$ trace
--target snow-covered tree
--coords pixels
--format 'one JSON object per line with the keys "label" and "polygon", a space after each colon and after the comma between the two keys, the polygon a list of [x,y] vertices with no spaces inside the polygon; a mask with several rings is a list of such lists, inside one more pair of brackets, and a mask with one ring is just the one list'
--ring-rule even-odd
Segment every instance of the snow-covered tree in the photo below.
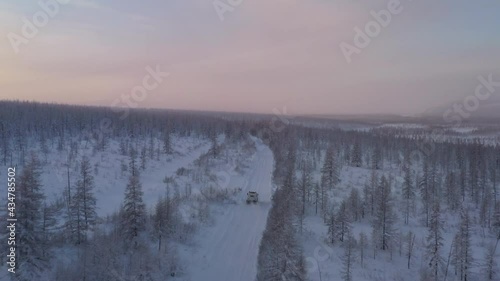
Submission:
{"label": "snow-covered tree", "polygon": [[87,237],[87,231],[91,229],[91,227],[95,225],[97,216],[96,211],[96,199],[94,193],[94,178],[91,171],[91,167],[89,159],[87,157],[83,157],[80,166],[80,173],[78,181],[76,183],[76,189],[71,201],[71,215],[70,217],[72,221],[68,224],[72,227],[71,233],[77,244],[79,244],[85,241]]}
{"label": "snow-covered tree", "polygon": [[295,151],[293,145],[288,148],[286,159],[286,169],[284,169],[283,182],[282,186],[276,190],[273,199],[273,206],[270,210],[265,231],[264,231],[259,249],[257,281],[305,280],[305,262],[302,249],[297,236],[296,222],[298,213],[296,207],[300,202],[297,190],[294,186],[295,158]]}
{"label": "snow-covered tree", "polygon": [[[154,226],[155,234],[158,238],[158,249],[159,251],[163,248],[163,240],[172,236],[179,225],[180,218],[179,217],[177,202],[179,198],[171,196],[170,188],[167,183],[167,189],[166,196],[159,199],[155,206],[153,218],[153,222]],[[165,178],[164,183],[170,182],[169,178]]]}
{"label": "snow-covered tree", "polygon": [[337,213],[335,221],[335,225],[336,231],[335,230],[337,240],[341,241],[339,242],[344,242],[345,239],[351,231],[351,222],[352,220],[349,212],[347,208],[347,204],[345,200],[341,202],[341,204]]}
{"label": "snow-covered tree", "polygon": [[438,281],[441,280],[442,272],[443,272],[444,260],[442,256],[443,240],[442,234],[444,221],[443,223],[440,212],[441,212],[439,203],[436,202],[433,207],[432,212],[430,218],[428,231],[426,248],[426,252],[428,259],[428,264],[431,270],[431,275],[434,281]]}
{"label": "snow-covered tree", "polygon": [[362,154],[361,145],[359,140],[355,140],[353,147],[351,158],[351,165],[355,167],[361,167],[362,165]]}
{"label": "snow-covered tree", "polygon": [[461,200],[460,192],[458,184],[456,180],[456,176],[454,172],[449,172],[445,179],[445,187],[446,191],[445,196],[448,206],[451,210],[455,210],[459,209],[460,205],[460,198]]}
{"label": "snow-covered tree", "polygon": [[171,140],[170,132],[167,130],[165,130],[163,134],[163,153],[167,154],[171,154],[173,151],[172,147]]}
{"label": "snow-covered tree", "polygon": [[311,188],[312,182],[312,177],[311,172],[312,168],[310,163],[308,162],[310,161],[304,161],[302,162],[301,177],[299,186],[300,192],[300,209],[299,213],[300,225],[300,232],[302,232],[303,226],[303,222],[306,212],[307,195]]}
{"label": "snow-covered tree", "polygon": [[470,270],[473,264],[472,252],[471,245],[471,229],[469,214],[467,209],[463,208],[461,212],[461,221],[459,230],[454,239],[455,251],[453,262],[456,268],[455,272],[459,275],[459,279],[462,281],[468,281],[470,276]]}
{"label": "snow-covered tree", "polygon": [[318,214],[318,210],[320,199],[321,201],[320,194],[321,189],[319,183],[315,183],[314,186],[313,190],[314,198],[315,214]]}
{"label": "snow-covered tree", "polygon": [[146,146],[143,146],[141,150],[140,156],[141,166],[141,170],[145,170],[146,169],[147,155],[147,150]]}
{"label": "snow-covered tree", "polygon": [[376,190],[375,199],[375,215],[372,222],[372,234],[374,246],[384,250],[390,249],[395,231],[394,226],[396,216],[393,210],[393,201],[391,193],[391,187],[385,176],[383,176]]}
{"label": "snow-covered tree", "polygon": [[333,147],[329,147],[326,152],[324,159],[323,166],[321,170],[321,210],[325,215],[327,211],[327,192],[333,189],[339,181],[339,169],[336,163],[334,153]]}
{"label": "snow-covered tree", "polygon": [[410,269],[411,267],[411,260],[413,255],[415,242],[416,237],[414,233],[411,231],[409,231],[407,236],[406,237],[406,250],[407,264],[407,268]]}
{"label": "snow-covered tree", "polygon": [[139,172],[132,170],[129,179],[129,181],[125,190],[125,195],[122,210],[122,220],[121,224],[124,232],[124,236],[130,241],[134,241],[134,245],[137,246],[137,241],[136,239],[141,231],[144,227],[146,215],[145,205],[143,201],[143,195],[142,186],[139,179]]}
{"label": "snow-covered tree", "polygon": [[348,201],[348,209],[350,214],[353,221],[358,221],[361,219],[362,215],[362,202],[357,188],[353,188],[349,196]]}
{"label": "snow-covered tree", "polygon": [[359,237],[359,243],[360,257],[360,261],[361,267],[364,267],[364,263],[365,251],[366,248],[368,243],[368,239],[367,235],[363,232],[360,232]]}
{"label": "snow-covered tree", "polygon": [[375,205],[376,189],[379,182],[378,176],[376,172],[373,170],[371,174],[370,181],[366,183],[365,184],[363,190],[363,208],[365,215],[369,215],[373,216],[375,211]]}
{"label": "snow-covered tree", "polygon": [[411,170],[409,166],[409,163],[403,167],[404,177],[404,178],[402,190],[402,194],[404,201],[404,223],[408,225],[409,221],[412,205],[413,207],[413,201],[415,197],[415,192],[411,175]]}
{"label": "snow-covered tree", "polygon": [[419,184],[420,193],[422,201],[425,225],[427,227],[429,226],[430,214],[431,213],[432,199],[431,175],[431,169],[428,157],[425,157],[424,162],[422,176],[420,179]]}
{"label": "snow-covered tree", "polygon": [[337,239],[337,232],[338,228],[336,224],[336,216],[334,211],[331,211],[329,215],[328,213],[328,216],[326,224],[328,228],[327,230],[327,234],[329,243],[334,244],[336,239]]}
{"label": "snow-covered tree", "polygon": [[375,170],[378,170],[382,168],[382,153],[380,145],[375,145],[375,147],[372,154],[371,160],[372,166],[371,168]]}
{"label": "snow-covered tree", "polygon": [[494,213],[492,227],[493,232],[497,239],[500,239],[500,204],[497,204],[497,206]]}
{"label": "snow-covered tree", "polygon": [[496,249],[500,240],[497,240],[496,244],[489,245],[486,249],[484,261],[483,265],[483,269],[486,280],[498,280],[500,276],[499,275],[498,262],[497,264],[498,258],[496,255]]}
{"label": "snow-covered tree", "polygon": [[45,236],[43,225],[44,220],[43,203],[45,197],[42,188],[40,177],[40,163],[36,155],[32,154],[28,160],[21,173],[17,187],[17,220],[16,229],[17,235],[16,240],[16,244],[19,254],[17,258],[17,279],[23,281],[39,280],[41,273],[47,268],[49,256],[46,249]]}
{"label": "snow-covered tree", "polygon": [[355,262],[356,256],[355,251],[356,241],[352,234],[353,233],[348,233],[346,237],[346,242],[344,246],[344,252],[341,258],[343,264],[342,267],[342,273],[341,271],[343,281],[351,281],[353,280],[352,275],[354,260]]}

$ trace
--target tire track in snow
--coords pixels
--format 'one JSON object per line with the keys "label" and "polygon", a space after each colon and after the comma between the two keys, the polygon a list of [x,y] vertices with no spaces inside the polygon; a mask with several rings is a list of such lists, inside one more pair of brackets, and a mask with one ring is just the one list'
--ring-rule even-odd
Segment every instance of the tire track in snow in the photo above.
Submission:
{"label": "tire track in snow", "polygon": [[[188,268],[188,272],[191,281],[218,281],[222,280],[235,281],[254,281],[257,273],[257,259],[260,241],[267,222],[267,216],[271,206],[272,184],[273,154],[269,148],[260,143],[255,158],[250,165],[251,173],[247,176],[248,184],[241,190],[240,200],[237,204],[224,206],[227,210],[217,218],[215,225],[205,230],[201,230],[199,238],[199,250],[192,254]],[[258,191],[260,203],[247,205],[244,201],[246,193],[251,190]]]}

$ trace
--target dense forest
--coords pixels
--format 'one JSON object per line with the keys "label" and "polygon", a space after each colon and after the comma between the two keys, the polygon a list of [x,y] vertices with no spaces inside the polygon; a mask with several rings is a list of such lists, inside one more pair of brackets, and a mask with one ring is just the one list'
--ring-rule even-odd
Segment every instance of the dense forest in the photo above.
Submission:
{"label": "dense forest", "polygon": [[[220,165],[234,163],[234,170],[243,171],[248,160],[255,155],[257,139],[270,148],[274,157],[272,203],[260,244],[257,262],[257,280],[460,280],[499,280],[500,207],[497,190],[500,182],[500,147],[497,139],[452,134],[444,128],[440,137],[428,137],[435,132],[400,127],[338,128],[316,126],[315,120],[296,122],[272,116],[201,112],[131,109],[126,111],[107,108],[5,101],[0,103],[0,176],[5,184],[7,167],[16,167],[17,259],[17,280],[166,280],[186,277],[190,262],[180,257],[179,246],[192,244],[194,233],[203,232],[217,215],[215,205],[234,204],[239,188],[222,186],[217,178]],[[166,187],[166,193],[149,206],[145,200],[144,175],[157,164],[175,162],[180,153],[175,147],[189,139],[208,149],[198,156],[191,166],[177,169],[174,176],[166,177],[158,184]],[[101,178],[114,177],[124,180],[123,194],[117,194],[121,202],[111,214],[100,216],[96,206],[103,197],[95,191],[103,185]],[[108,169],[99,160],[116,154],[121,160]],[[391,274],[373,273],[380,264],[392,265]],[[59,193],[47,192],[53,187],[43,179],[56,177]],[[313,239],[320,240],[325,258],[310,244]],[[2,265],[7,263],[7,247],[2,247]],[[197,211],[186,219],[186,205]],[[9,234],[4,231],[2,240],[6,241]],[[6,206],[0,215],[7,217]],[[399,279],[394,272],[402,272]]]}

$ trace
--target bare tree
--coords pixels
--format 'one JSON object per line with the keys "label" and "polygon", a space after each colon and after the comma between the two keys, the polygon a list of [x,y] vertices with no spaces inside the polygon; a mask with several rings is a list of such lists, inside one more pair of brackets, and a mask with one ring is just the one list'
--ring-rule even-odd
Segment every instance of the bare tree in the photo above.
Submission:
{"label": "bare tree", "polygon": [[342,277],[343,281],[353,281],[352,277],[353,265],[356,258],[355,253],[355,249],[356,241],[354,237],[353,238],[352,233],[348,233],[346,239],[346,243],[345,243],[343,256],[341,258],[343,264],[342,273],[341,271]]}

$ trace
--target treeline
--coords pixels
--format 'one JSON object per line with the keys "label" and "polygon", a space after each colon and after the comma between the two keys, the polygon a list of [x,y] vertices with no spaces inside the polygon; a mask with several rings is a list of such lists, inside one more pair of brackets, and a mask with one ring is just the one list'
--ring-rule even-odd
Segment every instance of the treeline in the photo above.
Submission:
{"label": "treeline", "polygon": [[278,187],[273,196],[272,203],[272,207],[269,213],[265,230],[259,247],[257,280],[261,281],[284,280],[305,280],[306,276],[306,272],[305,261],[301,244],[299,240],[300,237],[299,228],[302,211],[299,207],[299,191],[295,175],[297,157],[296,152],[296,139],[291,130],[286,130],[280,134],[270,135],[268,141],[269,146],[273,152],[275,162],[273,176],[273,180]]}
{"label": "treeline", "polygon": [[70,105],[46,104],[32,102],[0,101],[0,163],[24,165],[30,149],[39,147],[44,157],[49,154],[52,149],[59,151],[75,151],[82,141],[99,152],[107,148],[110,140],[120,138],[127,139],[134,143],[144,140],[149,140],[148,153],[156,152],[158,147],[166,149],[164,145],[155,143],[158,138],[167,144],[171,134],[182,137],[189,136],[214,139],[218,135],[222,134],[231,139],[238,139],[244,137],[250,125],[237,116],[198,112],[162,110],[127,109],[127,115],[120,114],[123,110],[118,111],[105,107],[74,106]]}

